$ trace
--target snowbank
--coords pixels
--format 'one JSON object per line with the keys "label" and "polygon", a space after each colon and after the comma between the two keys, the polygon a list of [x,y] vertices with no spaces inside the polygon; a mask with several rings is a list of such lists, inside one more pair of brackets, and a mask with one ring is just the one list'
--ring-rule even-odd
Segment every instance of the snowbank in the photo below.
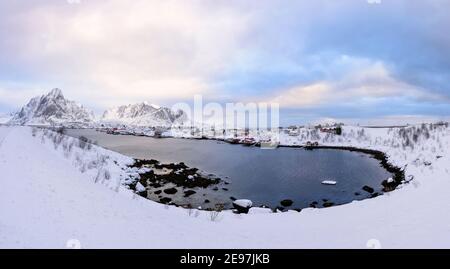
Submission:
{"label": "snowbank", "polygon": [[[65,156],[64,146],[55,147],[47,138],[35,137],[29,127],[0,127],[0,248],[65,248],[68,243],[78,242],[82,248],[364,248],[375,245],[384,248],[450,248],[449,214],[450,200],[448,193],[450,186],[450,129],[442,125],[416,137],[416,132],[396,129],[371,129],[346,126],[342,136],[330,136],[320,133],[316,136],[313,132],[295,137],[281,135],[282,144],[300,144],[314,137],[322,144],[368,148],[386,152],[391,162],[406,169],[406,175],[415,178],[411,183],[403,185],[397,190],[376,198],[324,209],[306,209],[299,213],[260,213],[266,210],[250,210],[258,214],[238,215],[225,211],[212,221],[211,212],[183,209],[159,204],[142,198],[117,184],[122,179],[126,180],[132,171],[123,170],[130,159],[119,154],[93,146],[89,153],[77,155],[78,149]],[[110,177],[98,173],[104,168],[110,172]],[[94,161],[94,165],[83,168],[85,164]],[[410,144],[407,139],[414,139]]]}

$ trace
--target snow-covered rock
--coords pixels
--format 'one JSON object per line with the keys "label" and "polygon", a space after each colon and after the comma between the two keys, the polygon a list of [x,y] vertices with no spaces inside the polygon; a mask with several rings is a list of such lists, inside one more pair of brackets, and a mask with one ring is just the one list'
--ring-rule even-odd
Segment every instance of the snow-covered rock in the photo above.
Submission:
{"label": "snow-covered rock", "polygon": [[139,192],[144,192],[146,189],[142,184],[138,182],[136,185],[136,191]]}
{"label": "snow-covered rock", "polygon": [[239,200],[235,200],[233,203],[234,208],[236,209],[238,213],[248,213],[250,208],[251,208],[253,204],[251,200],[245,199],[241,199]]}
{"label": "snow-covered rock", "polygon": [[245,199],[239,199],[241,200],[237,200],[233,202],[233,204],[243,207],[249,208],[252,207],[252,203],[253,204],[251,200]]}
{"label": "snow-covered rock", "polygon": [[81,105],[69,100],[65,99],[61,90],[56,88],[48,94],[32,98],[19,112],[15,113],[11,120],[7,123],[17,125],[49,125],[53,126],[58,125],[68,125],[72,124],[77,125],[84,125],[93,122],[94,118],[93,112],[88,110]]}
{"label": "snow-covered rock", "polygon": [[146,126],[165,127],[169,127],[173,125],[180,124],[186,120],[187,116],[182,110],[174,111],[168,108],[150,104],[143,102],[144,103],[133,104],[116,107],[105,111],[101,119],[101,123],[112,124],[121,124],[135,126]]}

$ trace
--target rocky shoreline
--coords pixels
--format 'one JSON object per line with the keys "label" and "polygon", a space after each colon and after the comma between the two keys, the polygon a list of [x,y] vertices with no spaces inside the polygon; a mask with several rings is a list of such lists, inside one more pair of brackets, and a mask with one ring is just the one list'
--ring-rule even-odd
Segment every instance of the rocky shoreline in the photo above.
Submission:
{"label": "rocky shoreline", "polygon": [[[285,145],[281,144],[277,147],[292,148],[301,148],[309,150],[320,149],[328,149],[347,150],[347,151],[364,153],[370,155],[375,159],[380,161],[380,165],[390,173],[393,174],[393,181],[389,182],[386,179],[382,184],[384,188],[383,191],[388,192],[395,190],[401,184],[409,182],[411,179],[406,180],[405,178],[404,169],[395,166],[388,162],[388,158],[384,152],[376,150],[366,149],[354,147],[344,146],[322,146],[317,144],[315,145]],[[233,140],[219,138],[199,137],[189,138],[181,137],[182,139],[209,140],[218,141],[226,143],[233,145],[249,146],[254,147],[261,147],[260,143],[256,142],[254,144],[250,145],[241,142],[237,142]]]}
{"label": "rocky shoreline", "polygon": [[[136,159],[134,164],[128,167],[137,174],[132,181],[127,184],[131,189],[141,196],[164,204],[168,204],[188,208],[194,208],[189,202],[175,202],[172,196],[176,195],[188,198],[196,194],[201,190],[208,190],[209,194],[202,193],[202,202],[203,206],[198,209],[213,210],[219,206],[226,209],[236,208],[233,202],[237,199],[223,192],[230,190],[225,186],[231,184],[212,174],[206,174],[201,172],[196,168],[191,168],[182,162],[176,163],[163,164],[156,160],[144,160]],[[392,174],[392,178],[386,179],[381,183],[382,187],[382,191],[375,191],[376,188],[366,185],[361,187],[361,192],[355,192],[354,196],[361,196],[363,191],[369,198],[373,198],[396,189],[400,185],[409,182],[412,178],[405,179],[404,169],[395,166],[389,163],[388,158],[385,153],[375,150],[363,149],[352,147],[322,146],[315,146],[313,147],[308,147],[308,150],[323,149],[333,149],[364,153],[369,155],[379,161],[381,166],[387,171]],[[291,210],[295,210],[300,212],[303,208],[294,208],[294,201],[289,198],[280,201],[279,206],[272,208],[273,212]],[[320,207],[325,208],[338,205],[327,199],[322,199],[319,201],[314,201],[309,204],[309,207],[316,208]],[[214,203],[214,196],[220,192],[222,192],[221,198],[222,202]],[[279,147],[300,148],[305,148],[305,146],[296,146],[282,145]],[[260,207],[269,208],[266,206],[260,205]]]}
{"label": "rocky shoreline", "polygon": [[[228,185],[229,183],[211,174],[207,175],[200,173],[197,168],[190,168],[183,163],[162,164],[155,160],[136,160],[135,164],[129,167],[145,170],[139,173],[140,179],[130,183],[130,188],[140,195],[149,199],[162,203],[191,208],[193,206],[188,203],[180,202],[175,202],[172,198],[167,196],[183,193],[185,198],[191,197],[197,193],[198,188],[212,190],[214,195],[219,191],[223,192],[227,192],[228,188],[219,185]],[[386,179],[381,183],[382,187],[381,190],[375,186],[362,186],[360,191],[354,193],[355,198],[360,197],[374,198],[386,192],[390,192],[396,189],[401,184],[407,183],[413,179],[412,177],[405,179],[404,168],[400,168],[390,163],[386,154],[382,151],[346,146],[323,146],[316,143],[309,143],[306,145],[277,145],[277,147],[284,148],[302,148],[306,150],[327,149],[343,150],[362,153],[369,155],[380,162],[380,166],[392,175],[392,178]],[[237,199],[228,195],[222,195],[222,203],[216,203],[212,202],[213,198],[203,194],[204,198],[203,203],[208,210],[219,206],[227,208],[233,208],[233,201]],[[202,136],[203,137],[177,137],[175,138],[201,140],[212,140],[225,143],[243,146],[261,147],[260,143],[245,144],[235,139],[226,139]],[[292,210],[301,211],[301,208],[295,208],[294,202],[290,196],[278,203],[278,206],[272,207],[273,211],[281,211]],[[318,208],[323,207],[323,208],[340,205],[327,199],[319,199],[310,203],[308,207]],[[258,206],[268,208],[264,204]],[[130,133],[126,135],[136,135]],[[153,196],[148,194],[152,192]],[[147,171],[144,169],[151,169]]]}
{"label": "rocky shoreline", "polygon": [[388,182],[388,180],[383,181],[382,186],[383,184],[383,192],[389,192],[394,190],[401,184],[409,182],[411,179],[406,180],[404,170],[404,168],[400,168],[390,163],[389,163],[387,155],[384,152],[375,150],[358,148],[354,147],[340,146],[315,146],[311,147],[294,145],[281,145],[278,147],[293,148],[307,148],[308,150],[321,149],[328,149],[345,150],[353,152],[357,152],[367,154],[371,156],[375,159],[379,161],[381,166],[387,171],[393,175],[392,181]]}
{"label": "rocky shoreline", "polygon": [[[191,168],[182,162],[180,163],[172,163],[164,164],[154,159],[148,160],[136,159],[134,163],[128,167],[132,173],[132,179],[126,183],[130,189],[142,197],[162,203],[189,208],[193,208],[193,205],[188,202],[179,203],[174,201],[174,194],[179,197],[188,198],[202,191],[201,198],[197,199],[202,199],[201,203],[205,205],[211,203],[212,198],[203,192],[208,189],[209,193],[227,192],[229,190],[225,186],[230,183],[212,174],[207,174],[202,172],[196,168]],[[212,204],[202,209],[216,208],[218,204]],[[231,204],[231,198],[228,203]]]}

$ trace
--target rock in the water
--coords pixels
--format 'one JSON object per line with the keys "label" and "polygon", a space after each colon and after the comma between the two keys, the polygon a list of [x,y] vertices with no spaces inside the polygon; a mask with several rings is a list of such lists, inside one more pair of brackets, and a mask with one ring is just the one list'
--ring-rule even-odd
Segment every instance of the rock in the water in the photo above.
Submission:
{"label": "rock in the water", "polygon": [[234,208],[236,209],[238,213],[248,213],[250,208],[251,208],[253,203],[251,202],[253,201],[245,199],[241,199],[239,200],[235,200],[233,203]]}
{"label": "rock in the water", "polygon": [[389,192],[395,190],[398,184],[393,180],[395,179],[390,178],[386,180],[385,179],[382,183],[384,193],[385,192]]}
{"label": "rock in the water", "polygon": [[236,200],[232,203],[238,205],[242,207],[251,207],[253,204],[251,200],[245,199],[238,199],[240,200]]}
{"label": "rock in the water", "polygon": [[369,193],[373,193],[374,191],[374,189],[366,185],[362,188],[362,189],[367,192]]}
{"label": "rock in the water", "polygon": [[191,190],[188,190],[184,191],[184,196],[187,197],[188,197],[196,193],[195,191]]}
{"label": "rock in the water", "polygon": [[373,193],[371,196],[371,198],[374,198],[379,196],[381,194],[377,193]]}
{"label": "rock in the water", "polygon": [[205,199],[204,203],[210,203],[210,200],[206,199]]}
{"label": "rock in the water", "polygon": [[234,201],[238,200],[234,197],[232,196],[231,195],[230,200]]}
{"label": "rock in the water", "polygon": [[163,186],[159,183],[151,183],[150,186],[154,188],[159,188]]}
{"label": "rock in the water", "polygon": [[330,207],[334,205],[334,203],[330,202],[325,202],[324,204],[323,202],[323,207]]}
{"label": "rock in the water", "polygon": [[165,188],[164,193],[171,195],[177,193],[177,189],[173,188],[168,188],[170,189],[166,189]]}
{"label": "rock in the water", "polygon": [[283,200],[279,203],[284,207],[288,207],[292,205],[293,203],[293,201],[289,199],[284,199],[286,200]]}
{"label": "rock in the water", "polygon": [[158,190],[153,193],[157,195],[161,194],[162,191],[160,190]]}
{"label": "rock in the water", "polygon": [[170,203],[172,200],[173,199],[166,197],[164,197],[160,199],[160,202],[164,204]]}

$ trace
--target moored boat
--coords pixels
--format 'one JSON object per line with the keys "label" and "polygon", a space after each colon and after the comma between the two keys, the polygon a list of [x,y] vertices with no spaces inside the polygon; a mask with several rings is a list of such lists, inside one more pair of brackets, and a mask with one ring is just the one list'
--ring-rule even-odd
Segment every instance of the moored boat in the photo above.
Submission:
{"label": "moored boat", "polygon": [[256,144],[256,142],[254,138],[246,138],[242,140],[241,143],[246,146],[252,146]]}
{"label": "moored boat", "polygon": [[278,148],[279,144],[280,143],[275,141],[269,140],[265,140],[260,142],[260,148],[263,149],[274,149]]}

